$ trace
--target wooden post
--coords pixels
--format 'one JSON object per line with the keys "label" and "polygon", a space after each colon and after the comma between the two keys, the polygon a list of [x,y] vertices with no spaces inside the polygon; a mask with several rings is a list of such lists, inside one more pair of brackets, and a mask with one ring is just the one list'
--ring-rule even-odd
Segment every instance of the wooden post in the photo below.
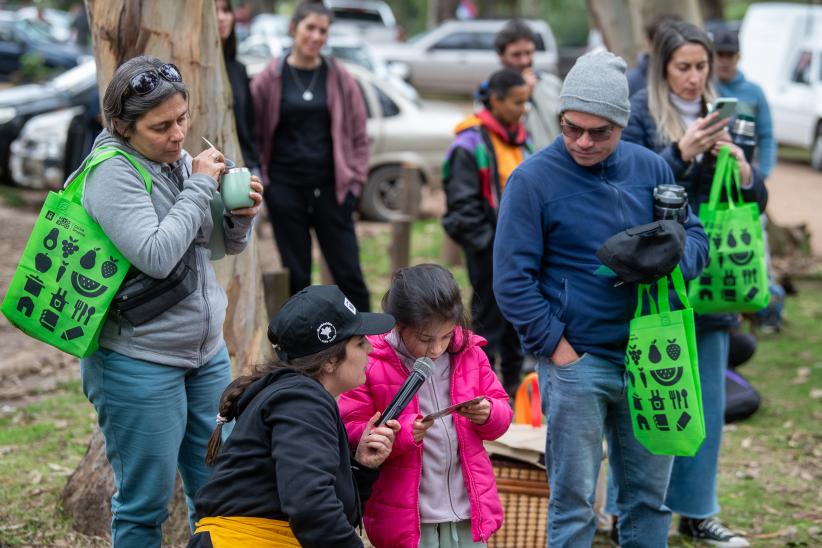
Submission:
{"label": "wooden post", "polygon": [[411,232],[414,220],[417,218],[419,206],[419,190],[420,186],[419,171],[411,165],[403,164],[401,177],[402,185],[400,197],[399,209],[402,214],[401,218],[391,222],[392,236],[390,251],[391,265],[391,271],[394,272],[399,269],[410,265]]}

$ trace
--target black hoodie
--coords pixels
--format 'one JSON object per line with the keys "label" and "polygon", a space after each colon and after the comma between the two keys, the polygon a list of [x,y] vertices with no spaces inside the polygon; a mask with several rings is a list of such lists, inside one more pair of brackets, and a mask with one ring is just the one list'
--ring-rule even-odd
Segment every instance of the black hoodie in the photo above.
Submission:
{"label": "black hoodie", "polygon": [[369,484],[375,479],[376,470],[364,470],[353,460],[335,399],[317,380],[302,375],[291,369],[277,369],[249,386],[237,403],[239,414],[236,425],[215,460],[212,479],[198,491],[195,500],[198,518],[222,516],[260,517],[288,521],[296,538],[305,547],[333,546],[338,547],[363,546],[354,528],[360,522],[361,512],[357,483]]}

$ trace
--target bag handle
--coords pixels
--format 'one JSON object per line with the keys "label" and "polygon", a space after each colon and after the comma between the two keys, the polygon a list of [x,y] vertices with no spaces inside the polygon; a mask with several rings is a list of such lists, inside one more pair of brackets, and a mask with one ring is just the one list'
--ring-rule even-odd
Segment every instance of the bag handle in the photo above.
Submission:
{"label": "bag handle", "polygon": [[81,203],[78,196],[84,186],[85,181],[88,174],[92,169],[101,163],[117,155],[121,155],[125,157],[139,173],[149,194],[151,193],[152,186],[151,177],[145,167],[130,154],[115,147],[101,147],[94,150],[87,158],[83,169],[67,186],[62,193],[66,199]]}
{"label": "bag handle", "polygon": [[[721,197],[722,191],[724,188],[727,199],[729,209],[733,209],[738,205],[744,205],[741,195],[739,165],[736,157],[731,154],[731,148],[727,145],[722,145],[717,158],[716,167],[712,181],[708,204],[709,209],[717,209]],[[734,195],[733,190],[737,193]]]}
{"label": "bag handle", "polygon": [[638,301],[634,316],[636,319],[642,315],[643,296],[647,294],[650,306],[650,311],[653,316],[659,313],[666,313],[671,311],[670,307],[668,277],[670,277],[672,282],[673,287],[684,309],[691,308],[690,302],[688,298],[683,274],[678,264],[669,275],[659,279],[656,283],[657,289],[657,302],[655,302],[651,294],[651,286],[655,284],[639,284],[638,289]]}

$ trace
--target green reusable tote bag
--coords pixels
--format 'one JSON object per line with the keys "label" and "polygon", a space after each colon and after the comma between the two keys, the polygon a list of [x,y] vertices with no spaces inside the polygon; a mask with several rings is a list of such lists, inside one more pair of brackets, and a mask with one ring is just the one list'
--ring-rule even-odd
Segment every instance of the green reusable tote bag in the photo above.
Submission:
{"label": "green reusable tote bag", "polygon": [[[699,216],[710,239],[709,262],[700,277],[690,283],[689,294],[694,310],[699,314],[738,312],[755,312],[767,306],[770,298],[763,232],[758,204],[742,202],[739,181],[739,165],[727,146],[723,146],[717,160],[717,165],[712,184],[709,201],[701,206]],[[724,189],[727,201],[719,202]]]}
{"label": "green reusable tote bag", "polygon": [[2,312],[11,323],[27,334],[77,357],[85,357],[96,350],[99,333],[104,323],[109,306],[131,266],[81,204],[86,177],[94,167],[118,154],[125,156],[142,176],[147,191],[151,192],[151,178],[143,166],[127,153],[112,147],[104,147],[96,150],[86,161],[84,168],[69,184],[65,190],[48,194],[2,303]]}
{"label": "green reusable tote bag", "polygon": [[[661,455],[692,456],[697,452],[705,438],[705,428],[698,368],[694,314],[689,303],[681,270],[677,267],[670,275],[676,293],[685,309],[672,311],[670,308],[667,277],[651,285],[639,284],[637,309],[631,322],[629,339],[625,360],[628,383],[628,401],[635,438],[651,453]],[[649,303],[650,314],[643,315],[643,300],[646,295]],[[651,288],[655,284],[657,291],[657,303],[653,299]]]}

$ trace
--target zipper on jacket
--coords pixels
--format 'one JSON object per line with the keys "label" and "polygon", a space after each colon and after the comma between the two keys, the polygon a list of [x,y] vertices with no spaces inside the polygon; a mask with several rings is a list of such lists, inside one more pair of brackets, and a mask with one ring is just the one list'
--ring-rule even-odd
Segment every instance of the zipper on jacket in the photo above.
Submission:
{"label": "zipper on jacket", "polygon": [[[446,417],[441,417],[437,420],[441,421],[441,425],[443,428],[448,446],[448,452],[446,472],[446,487],[448,495],[448,500],[450,508],[454,517],[457,518],[459,517],[455,509],[453,504],[451,480],[450,476],[453,465],[452,455],[453,451],[453,447],[451,438],[449,434],[446,421]],[[439,402],[436,391],[433,386],[433,382],[428,386],[433,398],[435,405],[435,409],[441,409],[442,406]],[[454,429],[456,434],[456,423]]]}
{"label": "zipper on jacket", "polygon": [[198,274],[202,280],[201,291],[205,316],[205,323],[203,337],[200,347],[198,359],[198,366],[204,365],[204,349],[208,336],[210,328],[210,312],[207,295],[207,281],[204,270],[200,273],[200,257],[195,243],[195,262]]}
{"label": "zipper on jacket", "polygon": [[617,207],[619,214],[620,227],[630,228],[626,226],[624,214],[623,202],[621,193],[617,186],[610,182],[606,176],[605,171],[605,166],[602,164],[600,176],[603,182],[609,186],[614,192],[616,196],[617,200]]}
{"label": "zipper on jacket", "polygon": [[[480,538],[483,543],[487,543],[487,536],[482,528],[482,508],[479,500],[469,489],[469,503],[474,505],[476,512],[477,528],[480,534]],[[473,478],[466,460],[461,458],[462,470],[464,476],[470,485],[474,486],[474,493],[478,490],[474,484]],[[453,402],[455,398],[454,391],[454,382],[459,362],[453,364],[451,374],[451,383],[449,388],[451,399]],[[455,423],[455,429],[457,436],[458,447],[461,445],[460,440],[460,429]],[[473,508],[472,515],[468,518],[472,523],[472,530],[473,528]],[[473,530],[472,531],[472,539],[473,537]]]}

